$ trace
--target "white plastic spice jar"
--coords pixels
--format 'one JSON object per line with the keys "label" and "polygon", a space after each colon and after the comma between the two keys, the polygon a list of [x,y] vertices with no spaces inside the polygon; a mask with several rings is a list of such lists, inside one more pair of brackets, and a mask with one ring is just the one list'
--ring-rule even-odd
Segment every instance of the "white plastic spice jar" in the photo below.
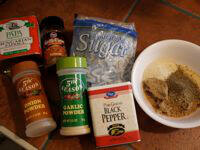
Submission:
{"label": "white plastic spice jar", "polygon": [[49,107],[47,98],[42,85],[40,77],[40,72],[36,63],[32,61],[25,61],[15,64],[11,69],[12,79],[17,91],[17,95],[18,95],[25,118],[26,130],[25,132],[28,137],[37,137],[45,134],[48,133],[56,128],[56,124],[53,118]]}
{"label": "white plastic spice jar", "polygon": [[59,58],[57,62],[57,71],[59,83],[59,88],[61,99],[61,127],[60,134],[62,135],[69,136],[86,134],[90,133],[90,129],[88,125],[88,111],[87,104],[88,100],[86,95],[87,93],[86,69],[87,67],[86,58],[80,57],[62,57],[64,58]]}

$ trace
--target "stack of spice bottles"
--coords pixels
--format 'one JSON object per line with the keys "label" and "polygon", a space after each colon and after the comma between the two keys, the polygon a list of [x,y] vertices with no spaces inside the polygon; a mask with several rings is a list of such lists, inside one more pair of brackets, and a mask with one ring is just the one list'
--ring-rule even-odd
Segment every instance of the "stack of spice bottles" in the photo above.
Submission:
{"label": "stack of spice bottles", "polygon": [[12,80],[16,88],[17,93],[21,107],[24,113],[24,119],[26,126],[26,130],[25,132],[28,137],[37,137],[45,134],[50,132],[56,128],[56,123],[53,118],[49,107],[48,102],[43,86],[41,82],[40,73],[37,63],[32,60],[40,60],[42,53],[40,46],[39,27],[37,19],[35,16],[29,16],[27,17],[18,17],[4,20],[0,22],[0,38],[1,48],[0,59],[3,63],[1,64],[11,67]]}

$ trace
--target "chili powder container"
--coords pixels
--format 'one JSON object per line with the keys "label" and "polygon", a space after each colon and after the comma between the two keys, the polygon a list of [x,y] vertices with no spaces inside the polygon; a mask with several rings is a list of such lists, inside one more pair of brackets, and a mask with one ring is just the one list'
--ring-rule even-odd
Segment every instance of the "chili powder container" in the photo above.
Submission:
{"label": "chili powder container", "polygon": [[59,88],[61,99],[61,127],[60,134],[62,135],[69,136],[86,134],[90,133],[90,129],[88,125],[88,120],[87,99],[87,95],[86,97],[87,91],[86,71],[87,65],[86,58],[80,57],[64,57],[57,60],[57,71],[59,83]]}
{"label": "chili powder container", "polygon": [[64,33],[64,24],[63,20],[59,17],[55,16],[48,16],[41,21],[40,26],[41,34],[41,38],[43,53],[45,61],[45,67],[49,67],[56,64],[57,58],[59,57],[66,56],[65,42]]}
{"label": "chili powder container", "polygon": [[25,132],[28,137],[37,137],[45,134],[48,133],[56,128],[56,124],[52,117],[52,115],[49,107],[47,98],[42,85],[40,77],[40,72],[37,65],[34,61],[25,61],[16,64],[12,66],[11,70],[13,83],[14,83],[17,91],[17,94],[20,100],[22,109],[24,113],[26,126],[26,130]]}

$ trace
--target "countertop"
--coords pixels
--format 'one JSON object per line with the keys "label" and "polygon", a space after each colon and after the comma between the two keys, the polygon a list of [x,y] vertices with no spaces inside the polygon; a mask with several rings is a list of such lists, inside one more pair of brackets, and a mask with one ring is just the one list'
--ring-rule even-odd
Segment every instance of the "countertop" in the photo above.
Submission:
{"label": "countertop", "polygon": [[[65,25],[67,38],[67,49],[69,50],[71,43],[73,28],[74,13],[82,14],[88,16],[99,17],[103,18],[129,22],[134,22],[138,33],[138,38],[137,55],[149,45],[158,41],[168,39],[180,39],[189,41],[194,43],[200,45],[200,16],[200,1],[198,0],[183,1],[175,0],[124,0],[94,0],[58,0],[7,0],[5,3],[0,5],[0,20],[17,16],[37,15],[39,21],[46,16],[54,15],[62,17],[65,21]],[[56,130],[48,135],[37,138],[27,138],[24,134],[24,125],[22,122],[22,112],[21,112],[16,99],[16,94],[10,79],[2,75],[1,74],[0,79],[0,125],[3,125],[39,149],[50,150],[93,150],[95,147],[93,135],[89,135],[73,137],[66,137],[60,136],[58,130]],[[139,150],[196,150],[200,149],[200,127],[191,129],[176,129],[165,126],[156,122],[146,115],[136,103],[137,114],[142,141],[141,142],[125,145],[106,148],[101,148],[105,150],[132,150],[130,149]],[[51,74],[43,78],[45,87],[55,119],[59,122],[59,112],[57,108],[59,101],[58,91],[56,87],[57,83],[55,74]]]}

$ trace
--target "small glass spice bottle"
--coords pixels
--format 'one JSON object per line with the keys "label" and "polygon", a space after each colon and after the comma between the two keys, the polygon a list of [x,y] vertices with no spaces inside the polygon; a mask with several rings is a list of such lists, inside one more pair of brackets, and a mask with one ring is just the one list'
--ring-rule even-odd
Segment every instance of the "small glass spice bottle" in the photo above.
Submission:
{"label": "small glass spice bottle", "polygon": [[60,134],[63,135],[68,136],[81,135],[90,133],[90,129],[88,125],[88,109],[87,104],[88,100],[86,95],[87,93],[86,69],[87,67],[86,58],[80,57],[62,57],[64,58],[59,58],[57,62],[57,71],[59,83],[59,88],[61,99],[61,127]]}
{"label": "small glass spice bottle", "polygon": [[58,57],[66,56],[67,54],[65,46],[64,29],[64,24],[63,20],[59,17],[55,16],[48,16],[41,21],[40,25],[41,37],[41,41],[45,63],[45,68],[55,65]]}
{"label": "small glass spice bottle", "polygon": [[24,114],[25,118],[26,130],[25,132],[28,137],[37,137],[45,134],[48,133],[56,128],[56,124],[53,118],[49,107],[47,98],[42,85],[40,77],[40,72],[37,65],[34,61],[23,61],[12,66],[11,71],[12,79],[17,91],[17,94],[19,98]]}

